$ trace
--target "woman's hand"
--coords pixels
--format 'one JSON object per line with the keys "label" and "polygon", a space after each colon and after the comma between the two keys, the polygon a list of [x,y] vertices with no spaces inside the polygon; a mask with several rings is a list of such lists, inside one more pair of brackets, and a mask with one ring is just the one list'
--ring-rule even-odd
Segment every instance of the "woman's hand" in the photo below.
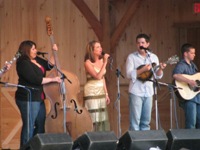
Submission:
{"label": "woman's hand", "polygon": [[107,64],[108,58],[111,56],[109,54],[105,53],[103,57],[103,62],[105,63],[106,62]]}
{"label": "woman's hand", "polygon": [[58,51],[58,49],[57,44],[53,44],[53,50]]}
{"label": "woman's hand", "polygon": [[110,104],[110,99],[107,93],[106,96],[106,103],[107,105]]}
{"label": "woman's hand", "polygon": [[58,75],[57,77],[52,78],[52,82],[56,82],[61,83],[62,80],[61,79]]}

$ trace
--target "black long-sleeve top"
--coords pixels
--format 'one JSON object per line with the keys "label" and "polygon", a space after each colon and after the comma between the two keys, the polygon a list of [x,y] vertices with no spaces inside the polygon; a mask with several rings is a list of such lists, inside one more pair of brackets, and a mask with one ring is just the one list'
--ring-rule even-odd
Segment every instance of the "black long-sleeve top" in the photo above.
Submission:
{"label": "black long-sleeve top", "polygon": [[44,74],[41,68],[40,68],[29,60],[25,60],[25,59],[18,62],[17,61],[16,68],[19,79],[18,77],[18,84],[21,85],[34,88],[37,90],[32,90],[31,88],[31,100],[28,96],[28,92],[26,89],[19,87],[18,87],[16,92],[15,95],[16,100],[27,101],[29,100],[34,101],[42,101],[42,97],[43,89],[42,81],[46,74],[46,71],[51,69],[53,67],[47,63],[49,62],[39,57],[34,58],[36,59],[37,63],[39,63],[44,69]]}

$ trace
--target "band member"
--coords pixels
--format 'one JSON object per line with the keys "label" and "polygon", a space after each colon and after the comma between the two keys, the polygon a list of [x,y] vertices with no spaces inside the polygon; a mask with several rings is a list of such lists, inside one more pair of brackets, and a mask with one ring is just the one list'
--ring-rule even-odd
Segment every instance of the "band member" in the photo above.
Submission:
{"label": "band member", "polygon": [[[28,88],[24,88],[18,87],[16,93],[15,92],[16,103],[20,111],[22,119],[23,125],[22,124],[21,136],[20,147],[27,143],[28,140],[38,133],[44,133],[45,131],[45,121],[46,113],[44,101],[45,95],[43,91],[43,84],[49,83],[52,82],[56,82],[60,83],[61,81],[60,77],[56,77],[50,78],[45,77],[46,71],[46,70],[50,70],[52,68],[51,64],[55,64],[54,59],[52,56],[50,59],[51,63],[49,64],[47,61],[39,57],[37,57],[37,53],[36,44],[32,41],[26,40],[28,41],[23,41],[20,45],[18,51],[19,51],[21,55],[17,61],[16,64],[16,68],[19,79],[18,80],[18,84],[21,85],[25,86]],[[58,50],[56,45],[54,45],[52,50]],[[30,89],[27,87],[31,87]]]}
{"label": "band member", "polygon": [[[183,76],[183,74],[190,75],[194,75],[198,71],[197,67],[194,63],[193,61],[195,57],[195,49],[191,44],[187,43],[185,44],[183,44],[181,48],[182,57],[184,57],[180,61],[176,66],[173,71],[173,78],[178,81],[187,83],[189,86],[193,87],[197,86],[197,84],[195,80],[189,79]],[[183,109],[185,113],[185,128],[189,129],[194,128],[200,128],[200,94],[197,94],[195,97],[190,100],[180,102],[181,105],[180,105]]]}
{"label": "band member", "polygon": [[87,44],[85,58],[85,67],[87,79],[87,82],[84,87],[84,94],[85,106],[88,110],[91,116],[93,123],[94,131],[101,131],[110,130],[110,128],[107,111],[107,106],[110,102],[110,99],[108,94],[105,80],[104,76],[106,72],[106,68],[108,60],[109,54],[104,54],[102,57],[102,49],[101,44],[97,41],[92,41]]}
{"label": "band member", "polygon": [[[147,71],[151,71],[152,67],[151,63],[156,63],[156,65],[159,65],[159,61],[157,56],[154,54],[146,51],[146,48],[148,48],[150,44],[150,38],[148,35],[144,34],[138,34],[136,38],[137,51],[134,52],[128,55],[126,62],[126,74],[128,79],[130,79],[129,86],[129,110],[130,114],[129,115],[130,123],[129,130],[150,130],[151,113],[152,109],[152,97],[154,93],[153,92],[153,82],[147,81],[144,82],[139,80],[138,77],[139,76],[143,73]],[[156,79],[160,79],[163,75],[163,71],[162,71],[166,66],[166,64],[164,64],[160,63],[160,67],[156,70],[155,71],[155,75]],[[140,68],[141,65],[145,65],[144,66]],[[140,69],[137,68],[139,67]]]}

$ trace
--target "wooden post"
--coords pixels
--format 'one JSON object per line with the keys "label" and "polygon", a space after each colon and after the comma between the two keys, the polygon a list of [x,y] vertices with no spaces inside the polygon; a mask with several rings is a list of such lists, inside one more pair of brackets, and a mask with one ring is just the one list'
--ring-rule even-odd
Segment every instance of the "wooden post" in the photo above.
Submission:
{"label": "wooden post", "polygon": [[[116,65],[114,65],[116,62],[116,58],[114,55],[114,53],[111,53],[111,47],[110,43],[111,39],[111,30],[110,32],[111,26],[110,20],[109,5],[109,1],[107,0],[101,0],[100,3],[100,23],[101,21],[103,32],[102,30],[103,36],[103,37],[101,42],[103,49],[106,53],[110,54],[113,60],[113,64],[112,64],[108,64],[112,62],[110,60],[108,63],[106,77],[107,88],[108,90],[109,96],[111,101],[108,107],[109,118],[111,126],[111,130],[113,130],[116,134],[117,132],[117,115],[116,110],[114,106],[114,103],[116,99],[117,91],[115,81],[116,81],[115,74],[115,70],[116,70],[114,66]],[[112,65],[112,69],[111,66]]]}

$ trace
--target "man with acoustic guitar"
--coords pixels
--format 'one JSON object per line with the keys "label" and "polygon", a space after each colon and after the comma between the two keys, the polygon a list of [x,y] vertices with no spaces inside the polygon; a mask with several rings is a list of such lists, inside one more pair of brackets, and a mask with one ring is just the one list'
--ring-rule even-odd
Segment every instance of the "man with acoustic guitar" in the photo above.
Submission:
{"label": "man with acoustic guitar", "polygon": [[[126,74],[128,79],[130,79],[129,88],[129,99],[130,123],[129,130],[150,130],[151,113],[152,109],[152,103],[153,99],[152,97],[154,93],[153,90],[153,82],[148,80],[154,79],[152,78],[153,73],[155,78],[158,79],[162,78],[163,74],[163,70],[166,66],[166,64],[162,63],[159,65],[159,61],[157,56],[154,54],[148,51],[147,50],[150,44],[150,38],[148,35],[144,34],[139,34],[136,38],[137,51],[134,52],[130,54],[129,55],[126,61]],[[159,67],[154,68],[152,64],[154,64]],[[146,80],[143,78],[147,77]]]}
{"label": "man with acoustic guitar", "polygon": [[[192,76],[196,77],[195,76],[198,70],[196,65],[195,65],[193,61],[195,57],[195,49],[191,44],[187,43],[182,45],[181,50],[182,55],[183,59],[177,64],[173,71],[173,78],[175,79],[175,83],[181,82],[179,83],[185,83],[185,86],[188,86],[189,92],[190,90],[193,94],[196,90],[196,95],[194,94],[194,96],[189,98],[186,97],[191,93],[186,94],[185,96],[180,94],[184,100],[184,96],[185,98],[185,100],[184,101],[180,101],[182,102],[180,106],[184,109],[185,115],[185,128],[187,129],[196,128],[200,128],[200,94],[198,94],[199,90],[199,88],[194,91],[191,89],[193,89],[198,86],[196,85],[199,83],[195,82],[200,79],[199,77],[197,78],[192,78]],[[183,89],[181,92],[187,91]]]}

